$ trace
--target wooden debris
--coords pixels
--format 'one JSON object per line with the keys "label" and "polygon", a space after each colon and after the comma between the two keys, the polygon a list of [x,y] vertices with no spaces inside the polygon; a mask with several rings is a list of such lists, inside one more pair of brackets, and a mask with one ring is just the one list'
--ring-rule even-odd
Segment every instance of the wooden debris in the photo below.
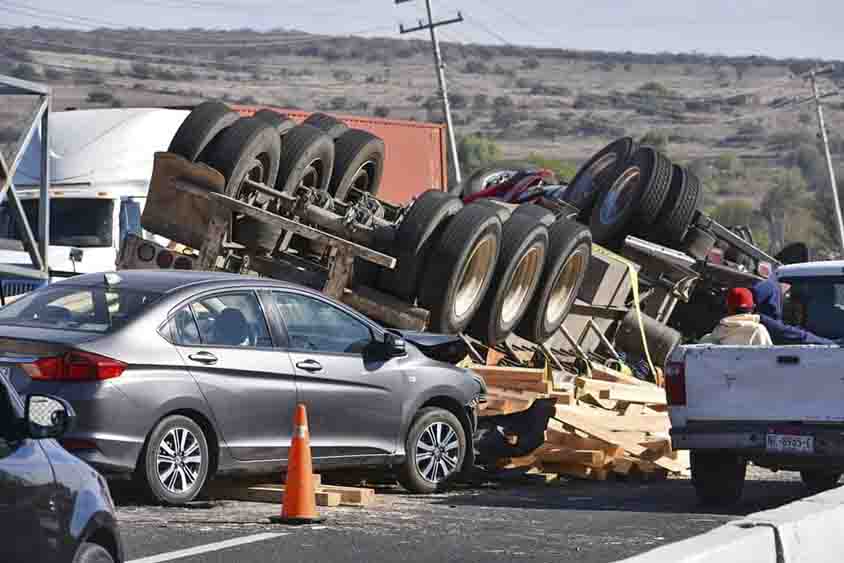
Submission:
{"label": "wooden debris", "polygon": [[[326,507],[334,507],[342,505],[363,507],[372,504],[375,500],[375,494],[374,489],[328,485],[316,483],[315,499],[317,506]],[[214,491],[215,495],[220,498],[253,502],[261,502],[282,504],[285,487],[279,484],[263,484],[248,486],[241,486],[234,484],[228,484]],[[315,480],[320,477],[316,475]]]}
{"label": "wooden debris", "polygon": [[[488,385],[488,400],[481,415],[508,414],[525,410],[537,399],[556,398],[555,415],[548,423],[544,443],[529,455],[519,458],[503,460],[500,466],[508,471],[540,471],[545,475],[558,475],[583,479],[605,480],[612,474],[643,480],[665,479],[670,474],[688,475],[689,461],[688,452],[673,452],[669,436],[670,422],[667,414],[665,391],[660,387],[605,366],[593,365],[592,378],[580,377],[557,378],[551,370],[497,366],[481,366],[473,364],[466,366],[483,376]],[[552,381],[565,382],[574,379],[554,389]]]}

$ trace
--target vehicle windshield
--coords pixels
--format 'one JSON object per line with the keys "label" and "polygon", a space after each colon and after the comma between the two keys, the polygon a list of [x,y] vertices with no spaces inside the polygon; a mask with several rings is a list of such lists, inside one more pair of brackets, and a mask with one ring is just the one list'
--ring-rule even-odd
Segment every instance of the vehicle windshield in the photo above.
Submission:
{"label": "vehicle windshield", "polygon": [[78,287],[62,285],[49,287],[32,292],[0,310],[0,325],[51,328],[102,333],[113,332],[140,313],[144,308],[157,300],[159,293],[100,287]]}
{"label": "vehicle windshield", "polygon": [[[82,247],[110,247],[112,243],[114,202],[110,199],[80,198],[51,198],[50,203],[50,240],[52,245]],[[5,204],[0,207],[0,237],[20,240],[16,222],[7,204]],[[39,198],[22,200],[22,205],[34,235],[38,239],[38,214]]]}
{"label": "vehicle windshield", "polygon": [[838,341],[844,340],[844,277],[828,276],[819,276],[815,277],[801,277],[778,280],[790,286],[784,297],[783,308],[783,321],[801,327],[819,336]]}

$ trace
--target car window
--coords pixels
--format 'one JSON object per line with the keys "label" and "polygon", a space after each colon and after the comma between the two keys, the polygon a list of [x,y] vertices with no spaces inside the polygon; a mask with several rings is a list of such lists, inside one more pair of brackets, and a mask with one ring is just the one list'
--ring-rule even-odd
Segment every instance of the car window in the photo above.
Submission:
{"label": "car window", "polygon": [[175,344],[186,346],[195,345],[200,345],[201,341],[198,327],[190,306],[187,305],[180,308],[170,319],[170,336]]}
{"label": "car window", "polygon": [[107,333],[119,328],[156,300],[161,294],[117,288],[95,287],[75,287],[61,284],[40,289],[24,296],[0,310],[0,325],[27,326]]}
{"label": "car window", "polygon": [[[52,245],[82,247],[112,247],[114,201],[110,199],[100,198],[50,198],[50,241]],[[0,237],[21,240],[17,224],[8,206],[0,204]],[[39,200],[35,198],[22,200],[22,206],[34,236],[38,237],[38,218]]]}
{"label": "car window", "polygon": [[121,245],[127,234],[134,234],[138,236],[143,236],[141,224],[141,208],[139,202],[135,200],[128,199],[121,202],[119,221],[120,233],[120,239]]}
{"label": "car window", "polygon": [[7,391],[6,387],[0,381],[0,460],[11,452],[10,442],[16,438],[15,426],[18,421],[18,417]]}
{"label": "car window", "polygon": [[329,353],[360,353],[366,344],[372,340],[372,333],[369,327],[353,316],[324,301],[300,294],[287,292],[274,292],[273,300],[285,324],[291,349],[314,351]]}
{"label": "car window", "polygon": [[[233,292],[206,297],[192,303],[190,307],[201,344],[208,345],[253,347],[272,347],[273,345],[264,315],[254,292],[246,292]],[[191,325],[187,323],[183,335],[189,340],[184,344],[189,344],[192,337]],[[187,317],[183,317],[183,321],[187,322]]]}

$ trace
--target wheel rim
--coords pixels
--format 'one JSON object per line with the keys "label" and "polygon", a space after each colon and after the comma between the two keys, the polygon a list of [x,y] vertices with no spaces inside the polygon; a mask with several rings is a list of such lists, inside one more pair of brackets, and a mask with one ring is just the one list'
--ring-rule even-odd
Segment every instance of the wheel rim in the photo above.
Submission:
{"label": "wheel rim", "polygon": [[456,295],[452,308],[456,318],[462,318],[470,311],[477,302],[482,290],[491,274],[494,265],[493,261],[496,256],[497,242],[493,235],[487,235],[478,242],[473,249],[469,259],[460,273]]}
{"label": "wheel rim", "polygon": [[532,289],[535,287],[535,282],[540,272],[544,254],[540,246],[533,246],[521,257],[512,277],[505,290],[505,298],[501,310],[501,319],[503,324],[508,325],[514,322],[525,308]]}
{"label": "wheel rim", "polygon": [[371,183],[374,176],[374,169],[375,163],[370,160],[361,165],[355,173],[351,183],[351,188],[370,193],[372,188]]}
{"label": "wheel rim", "polygon": [[570,187],[571,193],[569,200],[580,202],[583,198],[594,190],[594,182],[596,178],[608,168],[617,162],[617,155],[614,153],[608,153],[591,164],[583,173],[579,175],[575,183]]}
{"label": "wheel rim", "polygon": [[193,488],[197,483],[203,463],[201,447],[198,438],[189,430],[182,427],[177,427],[168,431],[159,444],[156,456],[156,468],[159,481],[167,491],[177,494],[183,494]]}
{"label": "wheel rim", "polygon": [[624,171],[620,177],[614,182],[605,196],[601,205],[600,212],[600,220],[605,226],[614,223],[630,206],[633,203],[635,194],[641,180],[641,170],[637,167],[631,167]]}
{"label": "wheel rim", "polygon": [[557,277],[553,283],[553,287],[549,297],[548,305],[546,309],[545,318],[546,324],[551,325],[555,324],[565,312],[571,299],[574,297],[573,292],[578,279],[584,267],[586,260],[586,252],[584,248],[579,248],[567,258]]}
{"label": "wheel rim", "polygon": [[303,187],[313,189],[319,189],[322,183],[322,163],[321,159],[315,159],[306,166],[299,184],[299,187]]}
{"label": "wheel rim", "polygon": [[434,484],[442,482],[458,468],[460,449],[458,434],[450,424],[443,422],[433,422],[420,434],[415,447],[415,459],[416,467],[423,479]]}

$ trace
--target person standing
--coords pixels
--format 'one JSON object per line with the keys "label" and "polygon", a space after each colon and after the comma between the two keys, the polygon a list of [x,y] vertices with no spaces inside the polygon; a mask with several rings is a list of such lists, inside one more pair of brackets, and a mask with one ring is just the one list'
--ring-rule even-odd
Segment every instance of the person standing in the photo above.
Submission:
{"label": "person standing", "polygon": [[726,303],[729,316],[722,319],[712,332],[704,336],[699,343],[704,344],[765,346],[769,346],[773,344],[767,329],[762,325],[759,314],[754,314],[755,306],[753,295],[749,289],[738,287],[728,290],[726,297]]}

